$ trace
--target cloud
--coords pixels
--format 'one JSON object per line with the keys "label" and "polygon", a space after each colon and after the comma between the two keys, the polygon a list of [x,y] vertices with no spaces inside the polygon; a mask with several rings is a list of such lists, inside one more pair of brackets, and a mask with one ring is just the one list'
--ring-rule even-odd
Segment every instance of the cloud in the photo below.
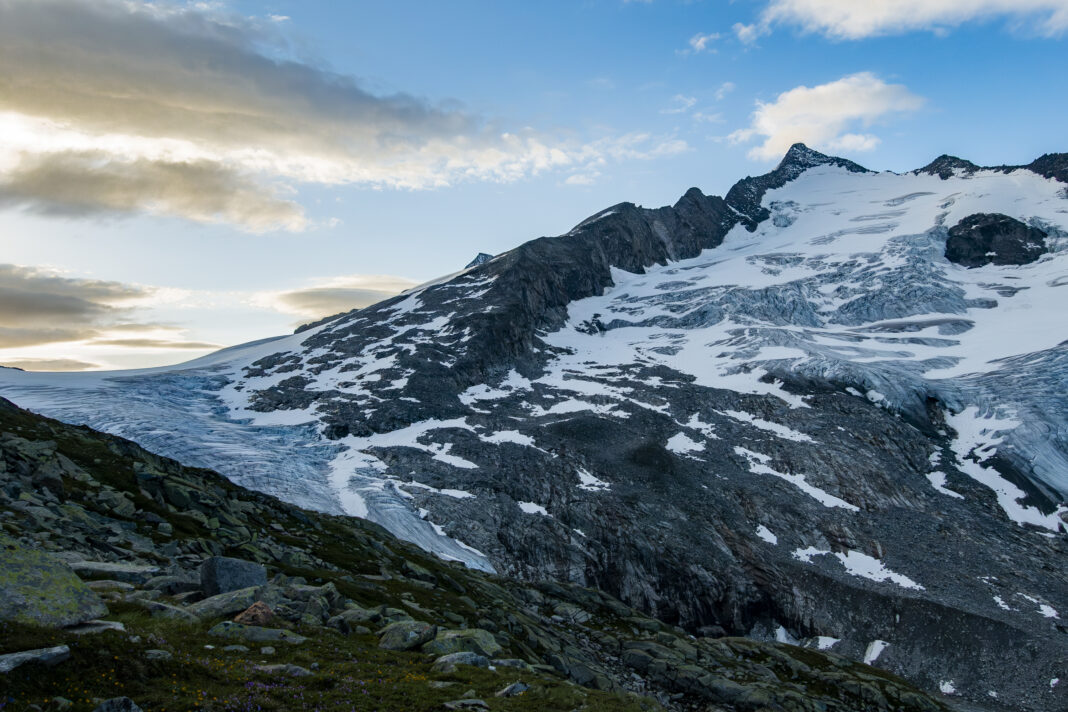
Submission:
{"label": "cloud", "polygon": [[753,44],[760,37],[770,32],[770,24],[765,22],[749,24],[736,23],[732,26],[732,30],[740,42],[744,44]]}
{"label": "cloud", "polygon": [[712,45],[722,37],[719,33],[707,33],[709,34],[696,33],[688,42],[690,49],[686,51],[696,54],[704,52],[709,52],[714,53],[717,51]]}
{"label": "cloud", "polygon": [[696,97],[690,97],[678,94],[672,97],[673,107],[660,110],[660,114],[679,114],[684,113],[696,105],[697,101]]}
{"label": "cloud", "polygon": [[752,38],[767,33],[774,24],[794,25],[807,32],[816,32],[835,39],[855,39],[920,30],[939,31],[969,22],[1001,17],[1012,19],[1015,23],[1028,23],[1040,33],[1052,36],[1063,34],[1068,27],[1068,0],[863,0],[772,0],[754,25],[736,25],[736,34],[744,41],[743,33]]}
{"label": "cloud", "polygon": [[722,83],[717,89],[715,93],[715,99],[719,101],[725,98],[729,94],[735,90],[737,86],[732,82],[728,81]]}
{"label": "cloud", "polygon": [[373,94],[355,79],[297,57],[282,33],[286,23],[225,14],[215,3],[166,4],[131,0],[0,0],[0,189],[5,203],[52,214],[121,213],[146,212],[208,222],[225,221],[251,231],[278,229],[298,231],[312,225],[291,195],[298,184],[357,185],[398,189],[429,189],[467,181],[512,181],[553,169],[575,170],[621,153],[607,150],[627,136],[583,141],[569,134],[544,133],[531,128],[512,129],[451,102],[436,102],[403,93]]}
{"label": "cloud", "polygon": [[708,113],[701,111],[697,111],[692,114],[693,119],[696,121],[706,123],[724,123],[725,121],[723,114],[718,112],[712,113]]}
{"label": "cloud", "polygon": [[579,173],[568,176],[564,181],[564,185],[581,186],[587,186],[595,184],[597,180],[600,176],[600,172],[591,172],[589,173]]}
{"label": "cloud", "polygon": [[148,213],[178,215],[200,222],[225,222],[239,224],[254,232],[282,229],[300,231],[308,225],[302,207],[273,193],[270,189],[220,163],[211,161],[175,162],[143,159],[117,160],[102,152],[72,152],[43,153],[19,162],[0,182],[0,205],[18,205],[43,214],[77,216],[101,213],[130,213],[143,211]]}
{"label": "cloud", "polygon": [[178,341],[163,339],[141,338],[132,338],[130,339],[95,339],[87,343],[94,346],[108,346],[139,349],[147,348],[151,349],[182,350],[214,350],[220,348],[220,344],[208,342],[190,341]]}
{"label": "cloud", "polygon": [[0,366],[5,366],[30,371],[79,371],[99,368],[99,364],[74,359],[60,358],[20,359],[16,358],[4,361]]}
{"label": "cloud", "polygon": [[350,275],[325,280],[306,288],[277,292],[266,292],[253,295],[251,301],[254,305],[309,319],[316,319],[368,306],[393,296],[407,289],[417,286],[416,282],[404,278],[386,275]]}
{"label": "cloud", "polygon": [[210,349],[217,345],[183,339],[184,330],[175,326],[159,324],[139,319],[139,308],[161,297],[165,301],[170,298],[169,291],[119,282],[67,277],[45,269],[0,263],[0,349],[24,349],[50,344],[71,343],[118,346],[130,348],[162,348],[163,342],[171,349]]}
{"label": "cloud", "polygon": [[749,142],[755,138],[762,138],[763,142],[749,151],[749,157],[758,160],[771,160],[781,157],[794,142],[802,142],[821,150],[850,152],[872,150],[879,142],[878,136],[850,131],[855,127],[868,128],[889,116],[917,111],[923,105],[924,99],[913,94],[903,85],[886,83],[871,73],[863,72],[844,77],[833,82],[812,87],[800,86],[781,94],[771,103],[758,102],[749,127],[730,133],[729,140],[735,143]]}

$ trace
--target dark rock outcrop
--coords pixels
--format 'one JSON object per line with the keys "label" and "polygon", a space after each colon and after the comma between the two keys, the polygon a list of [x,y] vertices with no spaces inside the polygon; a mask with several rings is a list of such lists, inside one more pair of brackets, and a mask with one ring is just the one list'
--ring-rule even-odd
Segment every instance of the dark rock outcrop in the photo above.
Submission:
{"label": "dark rock outcrop", "polygon": [[981,213],[968,216],[949,229],[944,256],[950,261],[971,268],[987,265],[1021,265],[1035,262],[1047,251],[1047,233],[1003,214],[985,214]]}

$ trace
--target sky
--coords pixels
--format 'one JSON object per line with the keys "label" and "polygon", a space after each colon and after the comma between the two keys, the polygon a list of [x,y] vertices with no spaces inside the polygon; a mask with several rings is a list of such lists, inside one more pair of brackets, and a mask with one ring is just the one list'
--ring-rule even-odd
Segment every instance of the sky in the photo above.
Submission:
{"label": "sky", "polygon": [[739,178],[769,171],[796,140],[877,170],[910,171],[947,152],[983,165],[1026,164],[1043,153],[1068,151],[1064,116],[1068,114],[1068,0],[565,0],[528,3],[473,0],[144,2],[140,0],[0,0],[0,364],[38,371],[134,368],[183,362],[224,346],[291,332],[300,323],[368,304],[462,267],[479,252],[497,254],[538,236],[563,234],[586,217],[623,200],[651,207],[674,203],[691,185],[720,196]]}

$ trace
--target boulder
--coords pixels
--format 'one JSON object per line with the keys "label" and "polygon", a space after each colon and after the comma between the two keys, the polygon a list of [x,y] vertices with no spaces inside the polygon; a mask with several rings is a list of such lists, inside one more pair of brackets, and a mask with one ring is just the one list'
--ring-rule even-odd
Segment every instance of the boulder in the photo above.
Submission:
{"label": "boulder", "polygon": [[211,557],[204,560],[200,568],[201,587],[206,595],[211,596],[247,588],[264,586],[267,582],[266,570],[262,565],[252,562],[226,557]]}
{"label": "boulder", "polygon": [[0,621],[9,621],[42,626],[67,626],[98,618],[107,614],[107,608],[100,598],[81,581],[71,568],[54,556],[45,552],[24,547],[12,538],[0,534]]}
{"label": "boulder", "polygon": [[520,681],[517,681],[507,686],[495,694],[496,697],[514,697],[524,693],[530,689],[528,685]]}
{"label": "boulder", "polygon": [[379,646],[384,649],[398,651],[412,650],[421,646],[429,641],[433,640],[437,632],[437,626],[419,621],[402,621],[389,624],[379,634],[380,639]]}
{"label": "boulder", "polygon": [[125,632],[125,625],[121,622],[117,621],[97,620],[91,620],[84,623],[74,626],[66,628],[66,632],[78,635],[84,635],[100,633],[112,631],[119,632]]}
{"label": "boulder", "polygon": [[160,567],[154,566],[109,562],[87,561],[76,561],[69,565],[79,577],[85,579],[104,578],[137,585],[141,585],[160,574]]}
{"label": "boulder", "polygon": [[488,668],[489,662],[485,656],[470,652],[457,652],[442,656],[436,659],[432,666],[432,672],[439,673],[454,673],[459,665],[466,665],[484,668]]}
{"label": "boulder", "polygon": [[237,639],[254,642],[284,642],[292,644],[299,644],[305,642],[308,638],[283,629],[279,629],[245,625],[228,621],[224,621],[214,626],[208,631],[209,635],[226,638]]}
{"label": "boulder", "polygon": [[186,609],[152,600],[142,599],[134,599],[137,604],[149,611],[152,617],[192,624],[198,622],[198,617]]}
{"label": "boulder", "polygon": [[48,666],[53,666],[70,658],[70,648],[64,644],[56,647],[30,650],[0,656],[0,673],[7,673],[26,663],[38,663]]}
{"label": "boulder", "polygon": [[461,630],[447,630],[439,632],[435,638],[423,645],[422,650],[427,653],[440,656],[460,652],[472,652],[490,659],[502,651],[502,648],[491,633],[482,629],[472,628]]}
{"label": "boulder", "polygon": [[246,625],[265,626],[271,623],[275,617],[273,612],[269,606],[261,601],[257,601],[234,618],[234,622]]}
{"label": "boulder", "polygon": [[346,635],[357,634],[364,634],[370,630],[364,624],[380,618],[378,611],[359,608],[349,608],[328,620],[326,625]]}
{"label": "boulder", "polygon": [[251,587],[231,591],[212,596],[189,606],[188,610],[196,616],[202,619],[207,619],[232,616],[248,609],[260,599],[260,589],[256,587]]}

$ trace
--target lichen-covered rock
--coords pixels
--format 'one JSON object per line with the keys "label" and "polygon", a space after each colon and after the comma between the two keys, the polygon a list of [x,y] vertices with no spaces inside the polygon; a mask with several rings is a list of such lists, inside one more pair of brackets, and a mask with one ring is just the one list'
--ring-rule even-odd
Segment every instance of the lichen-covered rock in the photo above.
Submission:
{"label": "lichen-covered rock", "polygon": [[436,637],[425,644],[422,648],[423,652],[440,656],[460,652],[472,652],[490,659],[502,651],[502,647],[489,631],[475,628],[460,630],[447,630],[439,632]]}
{"label": "lichen-covered rock", "polygon": [[466,651],[447,654],[440,657],[435,660],[432,666],[432,671],[438,673],[454,673],[459,665],[467,665],[484,668],[490,666],[487,657]]}
{"label": "lichen-covered rock", "polygon": [[402,621],[388,624],[380,633],[379,647],[389,650],[402,651],[415,649],[434,639],[437,629],[435,625],[418,621]]}
{"label": "lichen-covered rock", "polygon": [[65,563],[44,551],[29,549],[6,535],[0,533],[0,620],[47,626],[69,626],[106,615],[107,609],[96,593],[89,589]]}
{"label": "lichen-covered rock", "polygon": [[208,631],[209,635],[219,637],[244,640],[254,642],[284,642],[292,644],[299,644],[305,642],[307,638],[287,630],[254,626],[248,626],[228,621],[224,621],[214,626]]}
{"label": "lichen-covered rock", "polygon": [[220,617],[231,616],[246,610],[259,600],[260,588],[256,587],[251,587],[230,591],[209,597],[189,606],[189,611],[198,617],[206,619]]}

